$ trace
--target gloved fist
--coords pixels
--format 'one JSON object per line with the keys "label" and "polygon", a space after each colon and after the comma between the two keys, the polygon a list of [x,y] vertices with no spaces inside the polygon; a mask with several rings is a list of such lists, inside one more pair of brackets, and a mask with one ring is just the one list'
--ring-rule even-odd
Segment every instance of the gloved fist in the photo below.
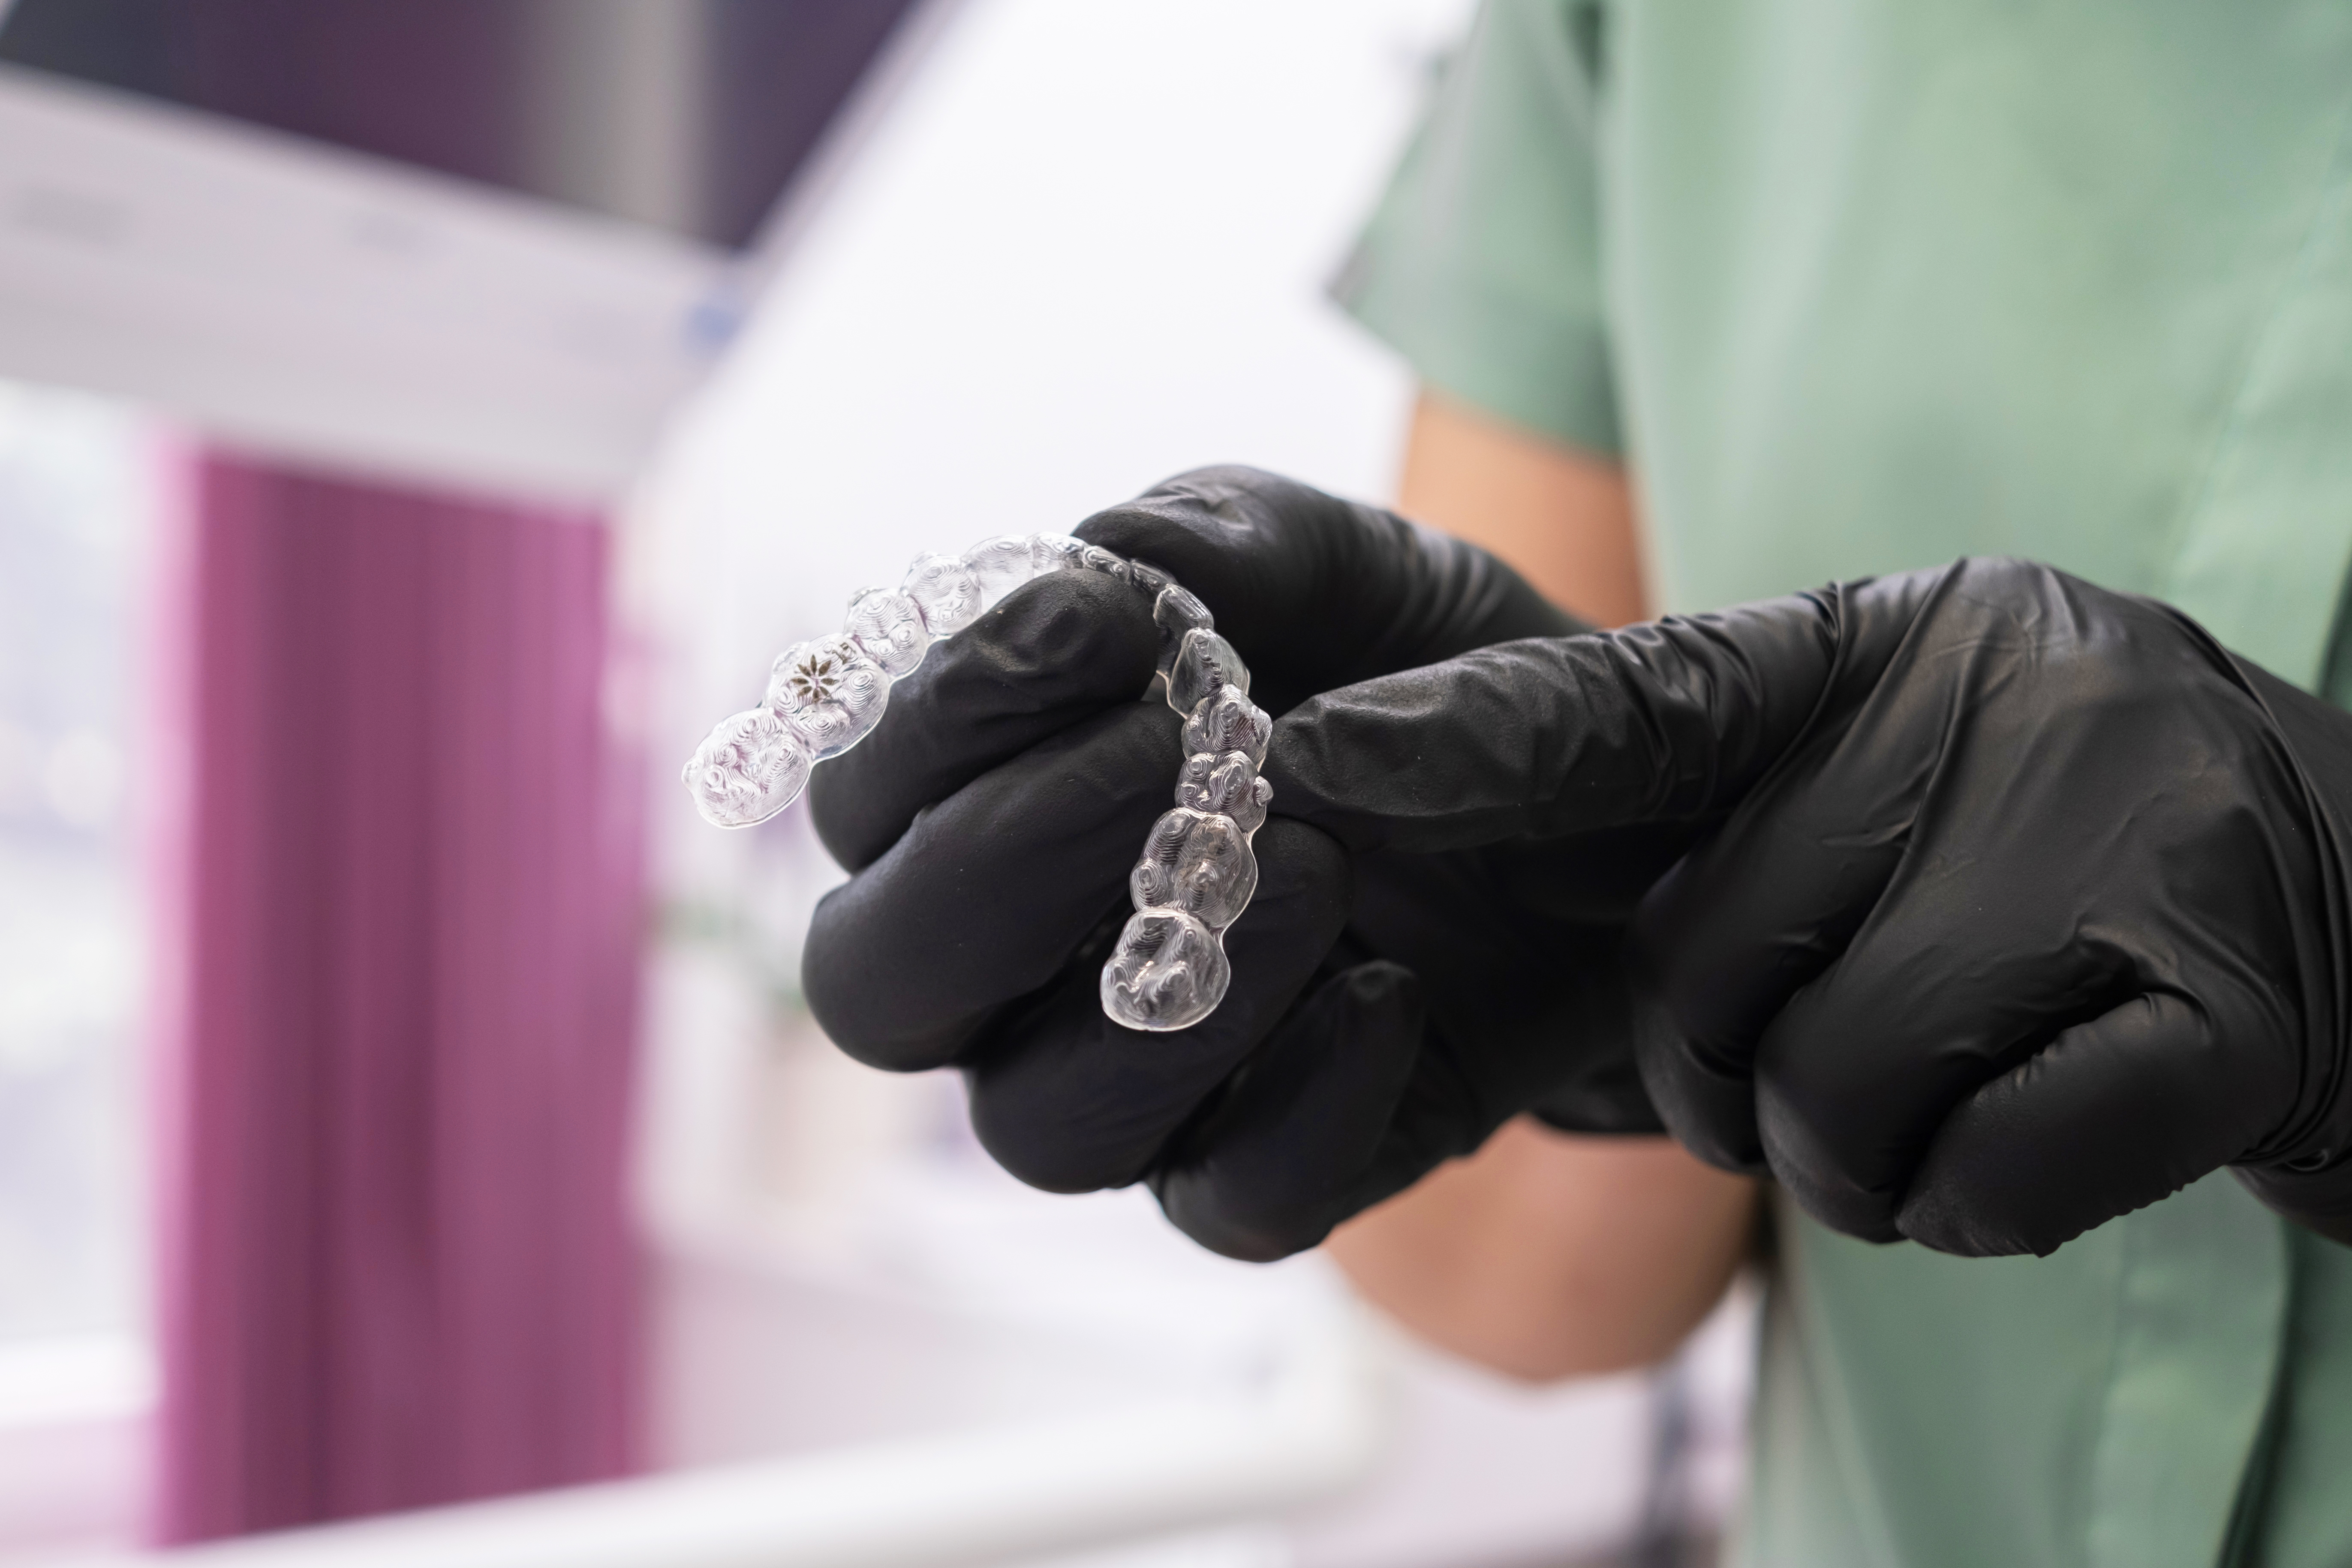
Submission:
{"label": "gloved fist", "polygon": [[[1140,599],[1111,578],[1066,572],[1034,581],[929,656],[870,739],[815,774],[809,792],[820,837],[854,877],[821,904],[804,952],[803,989],[827,1034],[861,1061],[902,1071],[954,1064],[968,1075],[976,1131],[1000,1163],[1032,1184],[1069,1192],[1150,1180],[1174,1222],[1215,1250],[1257,1259],[1294,1252],[1540,1101],[1565,1124],[1594,1131],[1656,1131],[1633,1062],[1619,943],[1637,898],[1680,849],[1632,833],[1598,847],[1485,847],[1436,856],[1357,852],[1286,815],[1280,786],[1256,841],[1258,891],[1226,939],[1233,986],[1215,1014],[1193,1028],[1150,1036],[1115,1026],[1100,1011],[1097,973],[1128,910],[1126,879],[1153,820],[1170,805],[1181,759],[1176,715],[1148,700],[1158,635]],[[1164,569],[1207,604],[1253,670],[1252,699],[1277,715],[1313,694],[1507,640],[1580,629],[1486,553],[1392,517],[1252,469],[1190,473],[1078,527],[1080,538]]]}
{"label": "gloved fist", "polygon": [[2352,811],[2352,718],[2234,658],[2179,613],[2020,562],[1977,561],[1613,634],[1512,644],[1319,697],[1278,724],[1265,770],[1286,808],[1354,847],[1431,850],[1663,823],[1717,825],[1645,900],[1635,924],[1642,1073],[1666,1123],[1696,1152],[1728,1169],[1774,1173],[1809,1214],[1848,1234],[1974,1255],[2047,1251],[2226,1164],[2278,1211],[2352,1241],[2352,1093],[2347,1093],[2347,825]]}
{"label": "gloved fist", "polygon": [[1742,1169],[1769,1165],[1809,1212],[1845,1233],[1970,1255],[2041,1253],[2228,1164],[2274,1207],[2352,1240],[2323,1176],[2352,1140],[2352,1095],[2345,1094],[2347,939],[2342,806],[2352,789],[2352,719],[2231,655],[2178,612],[2021,563],[1980,562],[1825,594],[1832,658],[1815,716],[1774,773],[1654,897],[1641,926],[1657,980],[1643,1065],[1671,1122],[1704,1156]]}

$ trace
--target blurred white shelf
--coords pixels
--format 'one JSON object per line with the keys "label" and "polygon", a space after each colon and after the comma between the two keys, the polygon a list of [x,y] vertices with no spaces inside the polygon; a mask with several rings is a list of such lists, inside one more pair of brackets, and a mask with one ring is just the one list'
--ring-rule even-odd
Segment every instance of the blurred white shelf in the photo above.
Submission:
{"label": "blurred white shelf", "polygon": [[372,1568],[425,1563],[454,1568],[953,1568],[1080,1551],[1265,1517],[1343,1489],[1375,1461],[1386,1435],[1384,1360],[1375,1330],[1354,1308],[1337,1304],[1289,1325],[1280,1357],[1257,1384],[1214,1396],[1169,1399],[1095,1415],[685,1472],[256,1537],[219,1546],[101,1560],[122,1567],[167,1562],[199,1568]]}
{"label": "blurred white shelf", "polygon": [[150,1347],[142,1338],[128,1334],[89,1334],[0,1342],[0,1434],[74,1423],[128,1419],[142,1415],[152,1405],[156,1391],[156,1373]]}
{"label": "blurred white shelf", "polygon": [[698,381],[734,328],[736,261],[712,247],[168,105],[0,66],[0,374],[106,392],[154,405],[221,437],[286,455],[443,482],[593,501],[610,497],[635,473],[676,401]]}

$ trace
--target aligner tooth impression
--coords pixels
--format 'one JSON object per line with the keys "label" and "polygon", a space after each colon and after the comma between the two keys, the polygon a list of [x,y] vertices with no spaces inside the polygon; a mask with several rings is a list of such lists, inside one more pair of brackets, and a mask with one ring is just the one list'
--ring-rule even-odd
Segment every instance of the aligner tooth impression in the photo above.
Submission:
{"label": "aligner tooth impression", "polygon": [[1164,1033],[1204,1020],[1223,1000],[1232,977],[1223,937],[1254,896],[1258,874],[1251,840],[1265,819],[1272,787],[1258,773],[1272,728],[1269,716],[1248,700],[1250,672],[1202,602],[1160,569],[1062,534],[989,537],[958,556],[927,553],[915,558],[898,590],[865,589],[852,598],[843,632],[795,645],[776,658],[761,706],[722,721],[687,763],[682,777],[705,820],[724,827],[751,827],[782,812],[803,793],[813,766],[852,748],[881,721],[892,683],[917,668],[932,643],[964,627],[1027,581],[1059,570],[1101,572],[1149,596],[1162,639],[1158,665],[1188,753],[1175,787],[1174,806],[1156,822],[1129,880],[1133,912],[1100,974],[1100,1003],[1109,1019],[1132,1029]]}

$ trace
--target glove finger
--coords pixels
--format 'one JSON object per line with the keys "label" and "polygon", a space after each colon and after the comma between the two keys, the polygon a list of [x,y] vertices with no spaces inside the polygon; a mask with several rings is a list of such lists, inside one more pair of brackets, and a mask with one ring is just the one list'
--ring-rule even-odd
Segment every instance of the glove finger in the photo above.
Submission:
{"label": "glove finger", "polygon": [[1078,537],[1166,570],[1212,608],[1219,627],[1252,664],[1254,700],[1277,716],[1313,693],[1379,674],[1432,662],[1486,644],[1522,637],[1565,635],[1583,629],[1486,552],[1379,510],[1350,503],[1281,477],[1243,467],[1216,467],[1181,474],[1078,525]]}
{"label": "glove finger", "polygon": [[[1622,940],[1632,901],[1608,885],[1629,862],[1601,835],[1551,844],[1426,855],[1375,850],[1357,857],[1357,893],[1348,935],[1365,949],[1408,963],[1421,982],[1431,1028],[1456,1046],[1459,1058],[1478,1081],[1480,1099],[1511,1111],[1532,1108],[1565,1129],[1601,1132],[1662,1132],[1633,1062]],[[1646,870],[1651,883],[1665,867],[1654,862]]]}
{"label": "glove finger", "polygon": [[1171,786],[1181,760],[1177,719],[1161,704],[1130,701],[1064,730],[922,812],[884,855],[818,904],[803,952],[802,988],[816,1021],[837,1045],[858,1060],[891,1070],[920,1070],[954,1061],[995,1011],[1054,980],[1109,908],[1124,907],[1123,884],[1154,820],[1171,805]]}
{"label": "glove finger", "polygon": [[1765,1033],[1795,995],[1839,958],[1902,859],[1902,834],[1864,816],[1841,817],[1830,792],[1802,787],[1800,769],[1759,796],[1727,828],[1669,873],[1642,905],[1632,931],[1636,1050],[1642,1079],[1664,1123],[1692,1152],[1719,1168],[1756,1176],[1766,1173],[1766,1150],[1757,1126],[1754,1077],[1757,1053]]}
{"label": "glove finger", "polygon": [[[1551,916],[1541,896],[1521,896],[1535,852],[1514,846],[1507,852],[1464,851],[1437,856],[1373,850],[1357,858],[1357,892],[1348,935],[1367,951],[1407,962],[1420,980],[1432,1028],[1454,1046],[1481,1098],[1512,1114],[1540,1100],[1594,1130],[1661,1131],[1633,1062],[1622,950],[1622,924]],[[1562,860],[1549,866],[1563,879],[1580,874],[1577,866]]]}
{"label": "glove finger", "polygon": [[1843,590],[1610,633],[1503,644],[1309,699],[1276,725],[1265,772],[1286,812],[1322,826],[1354,847],[1433,851],[1528,837],[1552,838],[1634,826],[1681,823],[1694,831],[1727,814],[1800,735],[1815,713],[1837,651]]}
{"label": "glove finger", "polygon": [[892,689],[884,720],[860,745],[814,771],[809,784],[810,806],[820,840],[845,870],[863,870],[898,841],[919,811],[1054,734],[1102,710],[1132,702],[1152,680],[1159,638],[1148,599],[1111,576],[1090,572],[1060,572],[1023,585],[972,625],[932,648],[918,669]]}
{"label": "glove finger", "polygon": [[1150,1180],[1164,1211],[1178,1228],[1212,1251],[1244,1261],[1272,1261],[1319,1244],[1333,1226],[1366,1205],[1360,1194],[1413,1071],[1423,1027],[1419,986],[1411,971],[1376,960],[1328,979],[1236,1073],[1212,1114],[1184,1134]]}
{"label": "glove finger", "polygon": [[2093,960],[1987,963],[2011,982],[1997,996],[1964,979],[1946,984],[1911,971],[1911,984],[1889,984],[1875,944],[1864,941],[1817,983],[1798,993],[1766,1030],[1755,1054],[1754,1106],[1759,1141],[1769,1169],[1805,1212],[1841,1233],[1882,1243],[1900,1238],[1897,1210],[1947,1116],[1981,1086],[2028,1059],[2067,1019],[2097,1016],[2129,985],[2128,976]]}
{"label": "glove finger", "polygon": [[1472,1063],[1436,1029],[1424,1027],[1394,1109],[1369,1160],[1327,1201],[1328,1228],[1412,1186],[1445,1162],[1475,1152],[1514,1113],[1524,1096],[1507,1093],[1498,1098]]}
{"label": "glove finger", "polygon": [[1937,1250],[1966,1256],[2047,1255],[2078,1234],[2168,1195],[2223,1164],[2252,1145],[2265,1129],[2227,1109],[2243,1102],[2215,1078],[2231,1055],[2206,1011],[2177,994],[2141,995],[2061,1034],[2051,1045],[1962,1100],[1940,1126],[1895,1218],[1898,1232]]}
{"label": "glove finger", "polygon": [[1254,841],[1261,875],[1253,902],[1226,934],[1232,989],[1210,1017],[1189,1028],[1161,1033],[1133,1031],[1108,1020],[1100,1006],[1097,969],[1100,954],[1090,952],[1034,1005],[996,1021],[974,1051],[968,1072],[973,1129],[989,1152],[1017,1178],[1049,1191],[1079,1193],[1139,1180],[1176,1131],[1272,1030],[1312,977],[1345,926],[1351,872],[1344,849],[1315,828],[1273,817]]}
{"label": "glove finger", "polygon": [[[1741,1174],[1765,1174],[1768,1151],[1757,1125],[1754,1069],[1765,1032],[1796,996],[1840,959],[1903,866],[1937,778],[1950,721],[1950,673],[1914,679],[1887,673],[1904,651],[1920,652],[1912,632],[1922,617],[1956,595],[1958,574],[1921,574],[1826,590],[1818,601],[1840,629],[1834,684],[1822,689],[1802,740],[1789,746],[1715,834],[1654,887],[1634,916],[1630,948],[1637,997],[1635,1032],[1638,1064],[1656,1110],[1675,1136],[1701,1159]],[[1886,1012],[1849,1016],[1864,1037],[1920,1012],[1924,993],[1892,997]],[[1953,908],[1949,889],[1929,888],[1922,908]],[[1853,1221],[1857,1235],[1884,1232],[1885,1215]],[[1906,922],[1889,918],[1881,927],[1902,931]]]}
{"label": "glove finger", "polygon": [[[1836,1230],[1881,1242],[1897,1238],[1896,1209],[1941,1121],[1970,1092],[2024,1060],[2067,1025],[2095,1017],[2144,988],[2129,950],[2112,941],[2084,940],[2080,909],[2042,893],[2050,885],[2035,872],[2067,847],[2041,841],[2046,833],[2066,834],[2030,809],[2006,815],[1966,801],[1965,780],[1946,777],[1936,791],[1937,807],[1971,820],[1989,815],[2017,823],[2000,855],[1946,848],[1937,829],[1923,826],[1906,837],[1907,852],[1879,887],[1857,873],[1843,886],[1844,902],[1820,923],[1824,937],[1853,931],[1838,952],[1821,941],[1813,953],[1836,959],[1783,1001],[1755,1039],[1755,1114],[1766,1160],[1802,1208]],[[1743,999],[1748,1010],[1724,1029],[1746,1029],[1777,999],[1768,984]],[[1808,792],[1823,807],[1852,793],[1831,773]],[[1708,915],[1738,920],[1742,910],[1735,904]]]}
{"label": "glove finger", "polygon": [[[2151,706],[2174,725],[2193,725],[2193,705],[2110,702],[2073,706],[2063,725],[2032,721],[1951,681],[1927,700],[1874,702],[1806,789],[1807,837],[1841,825],[1848,837],[1902,839],[1905,856],[1836,963],[1790,1000],[1761,1037],[1755,1067],[1761,1141],[1773,1170],[1801,1205],[1832,1228],[1885,1241],[1898,1235],[1897,1211],[1938,1128],[1955,1107],[2058,1036],[2142,994],[2186,995],[2242,1058],[2236,1081],[2206,1111],[2218,1125],[2251,1103],[2258,1121],[2278,1122],[2294,1100],[2294,1085],[2262,1081],[2301,1056],[2294,931],[2280,917],[2295,901],[2271,869],[2288,858],[2250,812],[2217,818],[2206,793],[2181,786],[2183,773],[2222,754],[2211,742],[2180,747],[2181,767],[2134,768],[2117,759],[2147,757]],[[1955,705],[1972,713],[1964,741],[1942,740]],[[1986,657],[1983,638],[1940,664]],[[1874,790],[1885,803],[1872,812],[1846,805]],[[1845,909],[1858,908],[1868,889],[1857,876]],[[2106,1178],[2085,1167],[2084,1183],[2095,1192]],[[2254,1148],[2251,1135],[2224,1157]]]}

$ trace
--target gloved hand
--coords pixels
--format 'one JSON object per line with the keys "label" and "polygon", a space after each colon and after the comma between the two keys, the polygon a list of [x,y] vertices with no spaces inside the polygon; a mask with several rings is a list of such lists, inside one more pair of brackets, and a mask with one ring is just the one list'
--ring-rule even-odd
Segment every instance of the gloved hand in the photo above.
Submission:
{"label": "gloved hand", "polygon": [[2347,1093],[2347,822],[2352,822],[2352,718],[2232,657],[2178,612],[2020,562],[1975,561],[1620,633],[1503,646],[1314,699],[1277,725],[1265,770],[1285,808],[1357,848],[1437,849],[1721,816],[1720,826],[1646,898],[1635,924],[1641,1067],[1656,1105],[1681,1141],[1726,1169],[1772,1173],[1811,1215],[1848,1234],[1972,1255],[2046,1252],[2225,1164],[2277,1211],[2352,1242],[2352,1093]]}
{"label": "gloved hand", "polygon": [[[1141,598],[1109,578],[1067,572],[1033,582],[929,657],[864,744],[815,773],[810,793],[819,835],[854,878],[821,904],[804,952],[803,990],[827,1034],[862,1061],[903,1071],[955,1064],[968,1075],[976,1131],[995,1158],[1033,1184],[1072,1192],[1149,1179],[1174,1222],[1206,1245],[1237,1258],[1275,1258],[1317,1243],[1333,1224],[1474,1147],[1507,1118],[1540,1103],[1557,1122],[1587,1131],[1658,1131],[1633,1063],[1620,942],[1636,900],[1683,847],[1629,832],[1601,845],[1493,846],[1441,855],[1356,853],[1287,816],[1280,791],[1255,841],[1259,890],[1227,938],[1233,988],[1214,1015],[1192,1029],[1151,1036],[1112,1025],[1097,1004],[1098,967],[1129,910],[1125,881],[1153,820],[1171,805],[1181,759],[1176,716],[1146,692],[1158,638]],[[1377,511],[1247,468],[1191,473],[1079,526],[1081,538],[1165,569],[1204,601],[1254,671],[1253,699],[1277,715],[1311,694],[1508,639],[1580,630],[1486,552]]]}

